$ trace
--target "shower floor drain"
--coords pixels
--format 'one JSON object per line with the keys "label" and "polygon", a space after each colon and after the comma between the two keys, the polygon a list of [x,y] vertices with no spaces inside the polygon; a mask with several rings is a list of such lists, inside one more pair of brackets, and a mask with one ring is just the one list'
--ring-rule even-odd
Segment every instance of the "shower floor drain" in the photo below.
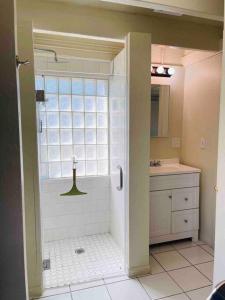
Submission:
{"label": "shower floor drain", "polygon": [[85,253],[85,249],[83,248],[79,248],[75,249],[75,251],[76,254],[81,254]]}

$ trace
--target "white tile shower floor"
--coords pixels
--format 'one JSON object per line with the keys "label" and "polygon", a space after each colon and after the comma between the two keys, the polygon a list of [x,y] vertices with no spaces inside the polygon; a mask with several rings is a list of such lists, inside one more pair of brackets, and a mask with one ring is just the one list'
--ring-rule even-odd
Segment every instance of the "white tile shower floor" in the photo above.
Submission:
{"label": "white tile shower floor", "polygon": [[[44,259],[50,259],[51,266],[50,270],[45,270],[43,273],[44,288],[51,288],[95,280],[124,274],[124,262],[122,253],[110,234],[106,233],[107,234],[101,234],[75,238],[53,241],[44,243]],[[74,250],[82,248],[86,251],[81,254],[76,254]]]}

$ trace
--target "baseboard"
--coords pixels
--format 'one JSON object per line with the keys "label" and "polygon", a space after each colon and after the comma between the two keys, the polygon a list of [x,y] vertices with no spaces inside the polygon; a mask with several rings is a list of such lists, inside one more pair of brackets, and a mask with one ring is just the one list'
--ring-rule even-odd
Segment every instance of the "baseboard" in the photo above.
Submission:
{"label": "baseboard", "polygon": [[41,296],[42,294],[42,286],[37,286],[33,287],[30,287],[29,290],[29,299],[33,299]]}
{"label": "baseboard", "polygon": [[143,275],[150,274],[150,266],[148,263],[148,265],[137,267],[133,267],[128,269],[128,276],[130,277],[134,277]]}

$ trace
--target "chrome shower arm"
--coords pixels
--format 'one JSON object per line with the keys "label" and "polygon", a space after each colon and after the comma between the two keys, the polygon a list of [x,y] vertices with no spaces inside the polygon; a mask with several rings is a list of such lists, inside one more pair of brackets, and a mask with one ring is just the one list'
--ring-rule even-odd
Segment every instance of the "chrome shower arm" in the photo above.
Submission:
{"label": "chrome shower arm", "polygon": [[55,50],[42,48],[37,48],[35,47],[34,49],[39,51],[43,51],[47,52],[52,53],[54,54],[54,58],[55,62],[58,62],[58,59],[57,54]]}

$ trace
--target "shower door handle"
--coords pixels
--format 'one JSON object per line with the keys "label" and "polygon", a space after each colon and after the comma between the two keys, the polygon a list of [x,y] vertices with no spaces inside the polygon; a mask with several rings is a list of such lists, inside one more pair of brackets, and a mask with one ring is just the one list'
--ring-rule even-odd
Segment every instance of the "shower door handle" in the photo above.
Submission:
{"label": "shower door handle", "polygon": [[39,133],[42,133],[43,131],[43,123],[41,119],[39,122]]}
{"label": "shower door handle", "polygon": [[123,170],[121,166],[120,165],[116,167],[119,169],[120,173],[120,184],[117,188],[118,191],[121,191],[123,188]]}

